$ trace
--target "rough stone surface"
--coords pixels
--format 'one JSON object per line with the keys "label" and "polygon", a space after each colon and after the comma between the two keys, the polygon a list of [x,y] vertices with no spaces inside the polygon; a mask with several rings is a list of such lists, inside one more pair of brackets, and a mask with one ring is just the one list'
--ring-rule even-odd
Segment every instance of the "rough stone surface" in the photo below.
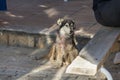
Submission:
{"label": "rough stone surface", "polygon": [[64,2],[63,0],[29,0],[8,0],[7,3],[8,11],[2,12],[1,10],[0,13],[0,29],[10,30],[17,31],[21,31],[33,33],[37,33],[44,32],[49,33],[53,32],[56,28],[57,27],[56,22],[58,18],[68,17],[73,19],[75,21],[76,25],[76,30],[80,35],[89,36],[89,37],[94,35],[99,29],[101,26],[96,21],[94,17],[94,14],[92,8],[92,0],[69,0],[68,2]]}
{"label": "rough stone surface", "polygon": [[[90,37],[94,35],[101,27],[96,21],[92,10],[92,0],[70,0],[67,2],[62,1],[64,0],[7,0],[8,11],[4,12],[0,11],[0,30],[20,31],[22,32],[33,33],[39,33],[44,32],[48,34],[50,34],[55,31],[56,27],[57,27],[55,23],[58,18],[69,17],[75,20],[76,24],[76,33],[83,36],[87,36]],[[63,74],[63,72],[58,69],[51,68],[50,64],[43,60],[38,60],[38,58],[44,54],[45,54],[44,50],[32,49],[28,49],[9,47],[0,47],[0,80],[48,80],[57,80],[57,78],[60,80],[93,80],[93,78],[91,79],[87,77],[78,75],[75,75]],[[113,55],[111,58],[111,55],[109,60],[108,58],[107,66],[110,71],[115,79],[113,80],[119,80],[120,71],[119,69],[120,65],[113,65],[111,61],[112,58],[113,60]],[[7,42],[5,35],[4,38],[0,38],[1,39],[0,43],[1,43]],[[30,38],[30,46],[34,46],[32,42],[33,38]],[[59,75],[62,74],[62,77],[56,75]],[[36,60],[35,56],[37,56],[38,57]],[[34,44],[35,47],[38,44]],[[36,39],[34,39],[35,41],[36,43]],[[41,53],[42,53],[42,54],[38,54]]]}
{"label": "rough stone surface", "polygon": [[119,74],[120,70],[120,64],[115,65],[113,62],[115,55],[115,53],[112,53],[108,58],[106,62],[105,63],[104,62],[105,66],[111,74],[113,78],[113,80],[119,80],[120,78],[120,72]]}
{"label": "rough stone surface", "polygon": [[46,43],[46,39],[45,36],[41,36],[37,38],[39,39],[36,41],[38,41],[36,45],[37,45],[37,47],[41,48],[45,48]]}
{"label": "rough stone surface", "polygon": [[34,47],[35,41],[34,40],[34,36],[22,33],[20,34],[21,33],[18,34],[17,32],[15,33],[8,32],[5,34],[9,35],[8,41],[9,41],[8,45],[15,46],[28,47]]}
{"label": "rough stone surface", "polygon": [[[51,47],[51,45],[55,42],[56,38],[56,36],[54,35],[50,35],[40,34],[42,35],[38,34],[32,34],[23,32],[11,31],[0,31],[1,35],[0,33],[0,45],[6,45],[13,46],[28,47],[33,47],[42,48]],[[91,38],[86,38],[78,36],[76,36],[78,44],[81,45],[81,46],[77,46],[79,50],[83,47],[82,46],[84,46],[90,39]]]}
{"label": "rough stone surface", "polygon": [[34,37],[30,36],[27,36],[28,40],[28,47],[34,47],[35,44]]}
{"label": "rough stone surface", "polygon": [[[86,76],[78,75],[68,74],[64,73],[66,69],[66,67],[63,67],[59,69],[53,68],[53,67],[48,61],[43,59],[39,60],[35,58],[35,56],[39,56],[41,57],[47,54],[48,51],[45,49],[34,49],[11,47],[7,47],[3,46],[1,47],[0,45],[0,80],[97,80],[96,77]],[[111,72],[114,79],[115,80],[119,80],[119,67],[120,67],[119,65],[115,65],[112,63],[112,59],[114,56],[114,54],[112,54],[107,61],[106,64],[107,69]],[[100,79],[103,80],[105,79]],[[100,77],[99,75],[98,77]]]}
{"label": "rough stone surface", "polygon": [[7,45],[8,43],[8,35],[2,32],[0,32],[0,44],[3,45]]}
{"label": "rough stone surface", "polygon": [[40,57],[44,56],[48,53],[48,49],[40,49],[24,48],[12,47],[0,46],[0,80],[91,80],[89,79],[93,80],[97,80],[96,77],[88,76],[77,75],[71,74],[67,74],[65,73],[66,67],[58,68],[54,68],[54,67],[48,60],[44,59],[36,59],[35,56]]}
{"label": "rough stone surface", "polygon": [[120,64],[120,52],[116,53],[113,63],[114,61],[114,64]]}

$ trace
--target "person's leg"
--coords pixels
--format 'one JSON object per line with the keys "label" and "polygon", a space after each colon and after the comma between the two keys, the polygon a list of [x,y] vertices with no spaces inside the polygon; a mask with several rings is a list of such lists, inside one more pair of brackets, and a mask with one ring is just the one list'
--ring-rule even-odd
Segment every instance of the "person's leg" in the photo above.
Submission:
{"label": "person's leg", "polygon": [[106,26],[116,27],[120,27],[120,0],[110,0],[112,1],[108,1],[104,2],[105,1],[101,2],[98,6],[98,8],[95,12],[95,15],[98,22]]}

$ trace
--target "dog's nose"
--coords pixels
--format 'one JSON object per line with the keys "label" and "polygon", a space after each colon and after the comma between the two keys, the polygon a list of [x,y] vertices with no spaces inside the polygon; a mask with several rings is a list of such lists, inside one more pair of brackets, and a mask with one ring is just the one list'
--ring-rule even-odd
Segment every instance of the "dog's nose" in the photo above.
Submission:
{"label": "dog's nose", "polygon": [[73,34],[73,31],[71,29],[70,34]]}

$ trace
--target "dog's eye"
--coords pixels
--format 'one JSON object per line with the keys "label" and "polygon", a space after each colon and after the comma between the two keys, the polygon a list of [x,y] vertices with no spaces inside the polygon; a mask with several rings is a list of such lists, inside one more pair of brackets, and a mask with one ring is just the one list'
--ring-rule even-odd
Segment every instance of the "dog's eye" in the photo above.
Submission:
{"label": "dog's eye", "polygon": [[73,26],[73,24],[69,24],[72,26]]}
{"label": "dog's eye", "polygon": [[69,27],[69,24],[65,24],[66,27]]}

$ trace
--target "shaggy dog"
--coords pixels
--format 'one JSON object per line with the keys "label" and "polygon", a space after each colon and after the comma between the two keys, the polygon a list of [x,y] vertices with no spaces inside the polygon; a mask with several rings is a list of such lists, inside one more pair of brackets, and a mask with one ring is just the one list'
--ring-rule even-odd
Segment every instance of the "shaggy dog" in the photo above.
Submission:
{"label": "shaggy dog", "polygon": [[49,58],[51,62],[56,63],[56,67],[61,67],[61,66],[70,64],[76,57],[78,54],[78,50],[76,46],[76,45],[75,41],[76,42],[74,33],[75,27],[75,23],[70,19],[58,19],[57,23],[59,27],[58,31],[57,32],[56,42],[53,44],[48,55],[48,59]]}

